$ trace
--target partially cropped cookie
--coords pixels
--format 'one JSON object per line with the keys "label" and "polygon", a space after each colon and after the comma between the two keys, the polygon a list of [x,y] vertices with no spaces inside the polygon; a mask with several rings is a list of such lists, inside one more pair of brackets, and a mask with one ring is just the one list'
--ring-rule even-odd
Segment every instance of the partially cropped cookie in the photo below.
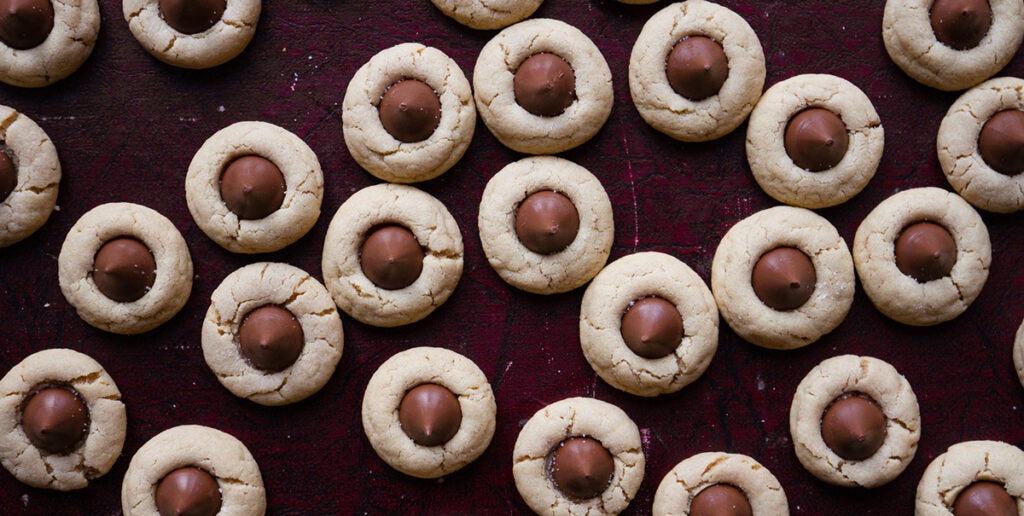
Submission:
{"label": "partially cropped cookie", "polygon": [[702,279],[686,264],[667,254],[652,252],[644,252],[626,256],[608,265],[598,274],[587,288],[582,299],[580,317],[580,341],[585,358],[599,376],[615,388],[637,395],[654,396],[675,392],[699,378],[710,364],[718,345],[718,311],[712,294]]}
{"label": "partially cropped cookie", "polygon": [[1019,48],[1024,37],[1024,4],[1019,0],[887,0],[883,16],[883,40],[889,56],[911,78],[927,86],[946,91],[954,91],[969,88],[993,76],[1011,60]]}
{"label": "partially cropped cookie", "polygon": [[193,157],[186,176],[186,200],[196,225],[209,237],[227,250],[238,253],[261,253],[279,250],[294,242],[306,234],[319,218],[323,194],[323,174],[316,154],[301,138],[285,129],[266,122],[246,121],[233,124],[218,131],[207,139]]}
{"label": "partially cropped cookie", "polygon": [[[657,130],[679,140],[691,142],[709,141],[728,134],[741,124],[754,107],[762,91],[766,73],[764,53],[757,35],[744,19],[726,7],[701,0],[690,0],[670,5],[652,16],[644,26],[633,47],[629,65],[629,87],[634,104],[643,119]],[[631,1],[626,3],[652,3]]]}
{"label": "partially cropped cookie", "polygon": [[32,119],[7,106],[0,106],[0,248],[7,247],[23,240],[39,229],[48,219],[55,208],[61,174],[61,167],[55,146],[45,132]]}
{"label": "partially cropped cookie", "polygon": [[758,212],[735,224],[724,236],[717,249],[712,263],[711,286],[722,317],[739,336],[754,344],[773,349],[793,349],[808,345],[834,329],[844,320],[852,304],[855,289],[853,260],[845,242],[831,223],[810,210],[787,206],[779,206]]}
{"label": "partially cropped cookie", "polygon": [[530,19],[504,29],[485,45],[477,59],[473,74],[473,88],[477,109],[485,125],[502,144],[516,151],[531,154],[553,154],[576,147],[592,138],[606,122],[611,112],[613,101],[612,75],[607,63],[595,44],[580,30],[562,21],[551,19]]}
{"label": "partially cropped cookie", "polygon": [[849,200],[863,189],[874,175],[883,153],[884,133],[879,117],[870,100],[857,86],[842,78],[823,74],[808,74],[793,77],[775,84],[765,92],[751,114],[747,131],[746,148],[747,159],[755,179],[764,191],[777,200],[792,205],[813,209],[835,206]]}
{"label": "partially cropped cookie", "polygon": [[260,16],[262,4],[261,0],[202,0],[184,1],[124,0],[122,4],[123,15],[133,35],[147,52],[167,64],[181,68],[202,69],[217,66],[233,59],[246,48],[253,36]]}
{"label": "partially cropped cookie", "polygon": [[266,495],[260,470],[253,456],[243,443],[232,435],[213,428],[197,425],[182,425],[165,430],[150,439],[133,456],[124,477],[121,492],[122,510],[126,516],[149,516],[159,514],[211,514],[260,516],[266,512]]}
{"label": "partially cropped cookie", "polygon": [[321,389],[332,376],[343,351],[343,332],[340,317],[326,288],[306,272],[288,264],[261,262],[245,266],[228,275],[212,294],[202,331],[202,347],[205,360],[220,382],[234,394],[263,405],[283,405],[303,400]]}
{"label": "partially cropped cookie", "polygon": [[477,365],[467,358],[447,349],[432,347],[417,347],[398,353],[383,363],[368,382],[362,402],[362,425],[367,438],[378,456],[394,468],[406,474],[421,478],[436,478],[457,471],[480,456],[488,447],[495,429],[496,404],[489,382]]}
{"label": "partially cropped cookie", "polygon": [[788,502],[784,489],[774,475],[756,460],[746,455],[720,452],[707,452],[692,456],[680,462],[663,478],[655,494],[651,513],[656,516],[676,516],[714,514],[745,514],[787,516],[789,512]]}
{"label": "partially cropped cookie", "polygon": [[100,27],[100,12],[97,0],[24,0],[5,2],[0,20],[0,81],[11,85],[23,87],[43,87],[65,78],[77,70],[90,55],[95,45]]}
{"label": "partially cropped cookie", "polygon": [[102,366],[89,356],[69,349],[48,349],[32,354],[10,369],[0,382],[0,463],[18,480],[30,486],[64,491],[85,488],[90,481],[107,473],[120,455],[126,435],[126,411],[116,384]]}
{"label": "partially cropped cookie", "polygon": [[879,311],[898,322],[915,326],[929,326],[950,320],[962,314],[979,295],[987,279],[991,260],[991,244],[985,223],[977,212],[958,195],[935,187],[904,190],[883,201],[863,220],[856,233],[853,246],[853,256],[859,278],[866,294]]}
{"label": "partially cropped cookie", "polygon": [[936,457],[925,470],[918,484],[916,493],[915,514],[919,516],[947,516],[951,514],[1015,514],[1024,513],[1024,451],[1014,445],[998,441],[979,440],[961,442],[950,446],[946,452]]}
{"label": "partially cropped cookie", "polygon": [[193,265],[185,240],[172,222],[159,213],[147,207],[130,203],[108,203],[96,207],[84,214],[69,230],[58,257],[59,283],[63,295],[85,322],[102,330],[120,334],[137,334],[156,328],[178,313],[187,302],[192,286]]}
{"label": "partially cropped cookie", "polygon": [[507,165],[490,179],[482,195],[478,217],[481,244],[490,264],[503,280],[517,288],[533,293],[548,294],[565,292],[582,286],[599,272],[606,262],[614,239],[614,226],[611,203],[600,181],[586,169],[568,160],[551,156],[528,157]]}
{"label": "partially cropped cookie", "polygon": [[458,224],[442,203],[431,195],[410,186],[391,184],[379,184],[359,190],[340,206],[328,228],[323,250],[322,267],[325,284],[340,309],[361,322],[375,326],[390,327],[407,324],[423,319],[445,302],[454,290],[462,274],[463,262],[463,243]]}
{"label": "partially cropped cookie", "polygon": [[597,514],[617,514],[623,511],[635,497],[644,476],[645,461],[638,428],[625,412],[614,405],[596,399],[576,397],[561,400],[542,408],[530,418],[520,432],[513,451],[513,475],[517,489],[525,502],[535,513],[545,515],[568,514],[574,515]]}
{"label": "partially cropped cookie", "polygon": [[920,414],[917,399],[908,381],[890,364],[876,358],[845,355],[824,360],[806,375],[797,388],[790,410],[790,430],[796,455],[804,468],[823,481],[840,486],[871,488],[886,484],[900,474],[909,464],[916,452],[921,430]]}
{"label": "partially cropped cookie", "polygon": [[977,208],[998,213],[1011,213],[1024,209],[1024,78],[1003,77],[989,80],[967,91],[951,105],[940,125],[936,143],[939,161],[943,171],[953,188],[965,199]]}
{"label": "partially cropped cookie", "polygon": [[1023,387],[1024,385],[1024,322],[1023,320],[1015,335],[1013,350],[1013,359],[1018,377]]}
{"label": "partially cropped cookie", "polygon": [[539,8],[544,0],[431,0],[434,6],[447,16],[462,24],[471,28],[484,30],[499,29],[528,18]]}

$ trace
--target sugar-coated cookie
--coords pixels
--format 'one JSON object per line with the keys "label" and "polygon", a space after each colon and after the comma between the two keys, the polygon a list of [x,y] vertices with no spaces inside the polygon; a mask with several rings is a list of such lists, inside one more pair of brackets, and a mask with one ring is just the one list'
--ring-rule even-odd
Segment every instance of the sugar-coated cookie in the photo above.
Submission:
{"label": "sugar-coated cookie", "polygon": [[[695,508],[728,508],[727,502],[735,503],[737,509],[748,508],[748,512],[758,515],[788,516],[789,510],[787,498],[783,487],[771,472],[752,457],[740,454],[719,452],[707,452],[692,456],[680,462],[667,473],[659,485],[655,494],[651,513],[656,516],[685,516],[694,512]],[[718,504],[710,499],[721,500]]]}
{"label": "sugar-coated cookie", "polygon": [[434,6],[447,16],[462,24],[471,28],[484,30],[499,29],[528,18],[539,8],[544,0],[431,0]]}
{"label": "sugar-coated cookie", "polygon": [[[96,0],[54,0],[46,2],[51,9],[41,17],[45,21],[19,36],[7,40],[0,36],[0,81],[18,87],[43,87],[65,78],[80,68],[93,51],[101,25],[99,5]],[[7,5],[16,10],[31,9],[31,2],[12,2]]]}
{"label": "sugar-coated cookie", "polygon": [[0,106],[0,197],[0,229],[0,248],[7,247],[23,240],[39,229],[48,219],[55,208],[61,174],[61,167],[55,146],[45,132],[32,119],[7,106]]}
{"label": "sugar-coated cookie", "polygon": [[986,507],[990,510],[1011,512],[992,512],[998,514],[1024,513],[1024,451],[1014,445],[998,441],[979,440],[956,443],[934,459],[925,470],[918,484],[915,502],[915,516],[950,516],[958,507],[966,514],[982,514],[976,507],[959,507],[962,503],[970,503],[960,495],[976,485],[989,492],[981,498],[990,502],[1002,502]]}
{"label": "sugar-coated cookie", "polygon": [[[180,2],[166,2],[167,6],[177,6],[165,12],[158,0],[123,0],[122,7],[123,14],[133,35],[147,52],[164,63],[181,68],[202,69],[217,66],[233,59],[245,49],[254,35],[262,6],[261,0],[227,0],[222,11],[216,6],[216,2],[208,2],[188,4]],[[205,12],[200,16],[194,8],[198,5]]]}

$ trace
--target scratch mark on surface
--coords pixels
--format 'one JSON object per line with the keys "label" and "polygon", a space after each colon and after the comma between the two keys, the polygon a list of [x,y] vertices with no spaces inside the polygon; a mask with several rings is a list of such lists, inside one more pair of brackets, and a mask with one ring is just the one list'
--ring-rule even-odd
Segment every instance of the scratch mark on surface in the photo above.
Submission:
{"label": "scratch mark on surface", "polygon": [[635,253],[638,249],[639,239],[638,206],[638,201],[637,197],[634,177],[629,153],[628,140],[623,133],[622,140],[628,178],[630,186],[630,191],[632,196],[633,208],[634,236],[633,247],[632,251]]}

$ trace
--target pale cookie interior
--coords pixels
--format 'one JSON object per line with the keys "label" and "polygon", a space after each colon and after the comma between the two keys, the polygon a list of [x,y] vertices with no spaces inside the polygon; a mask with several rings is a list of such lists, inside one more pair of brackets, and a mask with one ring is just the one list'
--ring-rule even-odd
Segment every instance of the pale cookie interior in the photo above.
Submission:
{"label": "pale cookie interior", "polygon": [[7,247],[23,240],[39,229],[48,219],[55,208],[61,174],[61,168],[56,148],[48,136],[33,120],[9,107],[0,105],[0,152],[7,150],[17,171],[17,183],[13,191],[4,199],[0,199],[0,248]]}
{"label": "pale cookie interior", "polygon": [[434,6],[447,16],[462,24],[474,29],[488,30],[499,29],[528,18],[539,8],[544,0],[431,0]]}
{"label": "pale cookie interior", "polygon": [[654,497],[652,512],[655,516],[688,515],[691,502],[703,489],[718,484],[728,484],[741,490],[745,494],[754,514],[785,516],[789,514],[788,502],[783,488],[774,475],[757,461],[747,455],[718,452],[708,452],[695,455],[677,464],[663,479],[659,485]]}
{"label": "pale cookie interior", "polygon": [[1009,494],[1016,499],[1017,511],[1024,514],[1024,451],[1017,447],[1007,443],[996,441],[967,441],[951,445],[947,451],[934,459],[926,469],[917,487],[915,513],[922,516],[948,516],[958,495],[966,488],[976,481],[990,481],[1002,484]]}
{"label": "pale cookie interior", "polygon": [[260,16],[262,4],[261,0],[227,0],[221,19],[205,31],[191,35],[178,32],[165,22],[158,7],[158,0],[123,0],[122,11],[132,33],[145,50],[161,61],[173,66],[194,69],[210,68],[227,62],[241,53],[252,39]]}
{"label": "pale cookie interior", "polygon": [[37,46],[29,49],[15,49],[0,42],[0,81],[14,86],[25,87],[43,87],[69,76],[85,62],[92,52],[99,33],[101,21],[98,2],[94,0],[51,0],[54,12],[53,28],[47,38]]}

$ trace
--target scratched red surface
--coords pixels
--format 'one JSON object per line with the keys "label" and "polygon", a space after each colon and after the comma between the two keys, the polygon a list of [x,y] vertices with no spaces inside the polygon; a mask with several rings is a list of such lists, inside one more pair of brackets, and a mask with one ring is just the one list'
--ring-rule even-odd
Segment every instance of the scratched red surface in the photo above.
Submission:
{"label": "scratched red surface", "polygon": [[[967,439],[998,439],[1024,445],[1024,393],[1011,363],[1012,336],[1024,314],[1022,215],[983,214],[992,238],[993,261],[988,282],[974,305],[957,320],[928,329],[905,327],[881,316],[859,288],[849,317],[836,331],[802,350],[771,352],[743,342],[723,324],[717,354],[703,377],[677,394],[647,400],[620,392],[598,380],[580,353],[577,323],[582,290],[548,297],[523,293],[505,285],[487,264],[477,236],[477,204],[487,180],[504,165],[522,157],[502,147],[480,123],[466,157],[449,173],[419,186],[445,203],[459,222],[465,243],[465,273],[451,299],[425,321],[393,330],[369,327],[344,316],[345,350],[336,373],[321,392],[298,404],[271,409],[234,397],[218,383],[200,355],[200,327],[213,289],[235,268],[259,260],[285,261],[321,277],[320,259],[326,227],[338,206],[355,191],[378,181],[355,165],[342,142],[340,106],[345,87],[357,68],[381,49],[414,40],[448,52],[470,76],[479,50],[494,33],[467,29],[440,14],[428,1],[291,0],[266,2],[254,41],[238,59],[210,71],[187,71],[166,66],[147,55],[131,36],[117,2],[101,2],[103,27],[93,56],[70,78],[45,89],[27,91],[0,84],[0,101],[33,117],[56,142],[63,168],[57,211],[37,234],[0,252],[0,371],[5,372],[32,351],[64,346],[90,354],[103,364],[121,388],[129,420],[124,452],[111,471],[81,491],[62,493],[25,487],[5,471],[0,472],[0,514],[117,514],[121,481],[131,457],[148,438],[176,424],[199,423],[229,431],[246,443],[261,467],[271,514],[507,514],[528,512],[513,484],[511,450],[524,421],[546,404],[568,396],[592,396],[621,406],[640,426],[647,460],[646,477],[627,514],[648,514],[657,484],[674,464],[698,452],[721,450],[752,455],[780,478],[794,514],[911,514],[917,482],[928,463],[951,444]],[[628,6],[607,0],[547,0],[535,15],[571,22],[595,41],[613,70],[615,101],[611,119],[592,141],[562,155],[592,170],[606,187],[613,204],[616,229],[612,259],[643,250],[663,251],[682,259],[708,281],[713,253],[727,228],[754,212],[777,204],[754,183],[743,153],[746,125],[718,142],[681,144],[645,126],[632,105],[626,83],[630,49],[645,20],[666,4]],[[938,123],[957,94],[931,90],[906,77],[887,57],[881,39],[882,0],[846,1],[722,1],[743,16],[760,36],[767,60],[767,86],[800,73],[836,73],[861,87],[879,110],[887,142],[877,175],[860,195],[838,207],[821,211],[850,243],[861,219],[883,199],[906,188],[930,185],[949,189],[936,160],[934,142]],[[283,251],[260,256],[232,255],[199,232],[185,206],[184,175],[194,151],[216,130],[240,120],[264,120],[299,134],[317,152],[327,179],[323,212],[312,232]],[[817,480],[798,464],[788,431],[788,408],[798,381],[819,361],[844,352],[872,355],[890,362],[908,378],[919,398],[923,429],[917,456],[897,480],[874,490],[836,488]],[[183,312],[158,329],[133,338],[107,334],[83,323],[59,292],[56,257],[68,228],[88,209],[111,200],[145,204],[168,216],[186,237],[197,270],[193,291]],[[361,428],[359,410],[364,388],[375,368],[395,352],[419,345],[444,346],[474,359],[488,377],[498,398],[497,430],[489,449],[467,468],[439,480],[419,480],[393,471],[374,454]],[[1024,59],[1019,52],[1003,74],[1024,76]]]}

